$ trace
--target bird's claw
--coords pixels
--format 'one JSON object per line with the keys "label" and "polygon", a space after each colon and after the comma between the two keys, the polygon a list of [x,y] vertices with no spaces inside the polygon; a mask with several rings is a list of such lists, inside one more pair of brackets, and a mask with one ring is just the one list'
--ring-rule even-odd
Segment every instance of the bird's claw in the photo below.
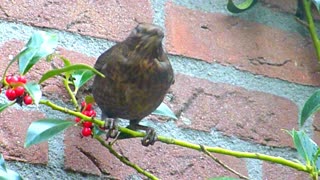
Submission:
{"label": "bird's claw", "polygon": [[104,126],[106,130],[105,129],[106,133],[106,140],[108,140],[108,138],[114,138],[118,136],[119,132],[116,125],[116,119],[111,118],[107,118],[106,120],[105,118],[105,126]]}
{"label": "bird's claw", "polygon": [[157,136],[155,130],[151,128],[150,128],[146,131],[146,135],[141,141],[143,146],[147,146],[152,145],[157,141]]}

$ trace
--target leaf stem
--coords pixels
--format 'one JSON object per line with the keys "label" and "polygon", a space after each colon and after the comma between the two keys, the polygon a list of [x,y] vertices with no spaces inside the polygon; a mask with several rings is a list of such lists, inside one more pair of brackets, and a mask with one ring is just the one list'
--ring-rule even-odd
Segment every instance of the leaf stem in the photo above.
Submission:
{"label": "leaf stem", "polygon": [[63,83],[67,91],[71,98],[72,102],[77,109],[75,110],[80,111],[77,100],[76,99],[75,95],[72,91],[69,85],[68,79],[66,78],[64,78],[63,81]]}
{"label": "leaf stem", "polygon": [[309,26],[307,26],[313,42],[316,51],[317,59],[318,57],[318,62],[320,62],[320,45],[316,30],[316,29],[313,18],[311,12],[311,3],[313,3],[309,0],[303,0],[303,5],[306,16],[307,21],[308,25]]}

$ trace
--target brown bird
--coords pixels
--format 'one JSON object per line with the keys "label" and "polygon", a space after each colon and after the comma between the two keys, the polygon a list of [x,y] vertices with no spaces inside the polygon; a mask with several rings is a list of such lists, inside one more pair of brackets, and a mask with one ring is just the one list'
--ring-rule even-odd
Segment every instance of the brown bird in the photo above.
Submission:
{"label": "brown bird", "polygon": [[146,130],[146,136],[141,140],[144,146],[152,145],[156,140],[156,134],[153,128],[138,124],[142,119],[154,111],[161,103],[174,80],[173,69],[162,46],[162,41],[164,34],[160,27],[150,24],[139,24],[134,28],[129,36],[123,41],[116,44],[105,52],[98,58],[94,67],[106,76],[105,78],[98,76],[95,77],[92,88],[92,92],[95,100],[102,112],[102,119],[106,121],[107,134],[107,138],[110,137],[114,138],[117,134],[116,123],[117,118],[129,119],[131,124],[127,127],[134,130]]}

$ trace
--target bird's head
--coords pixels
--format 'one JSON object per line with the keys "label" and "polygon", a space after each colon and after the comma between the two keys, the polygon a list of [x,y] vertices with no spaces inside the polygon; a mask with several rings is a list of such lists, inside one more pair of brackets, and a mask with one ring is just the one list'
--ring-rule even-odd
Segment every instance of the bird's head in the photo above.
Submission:
{"label": "bird's head", "polygon": [[142,24],[139,24],[133,29],[131,33],[127,39],[128,40],[132,42],[135,49],[139,51],[141,50],[142,51],[151,53],[152,52],[157,51],[157,49],[162,48],[162,40],[164,36],[164,34],[160,26],[144,23],[140,23]]}

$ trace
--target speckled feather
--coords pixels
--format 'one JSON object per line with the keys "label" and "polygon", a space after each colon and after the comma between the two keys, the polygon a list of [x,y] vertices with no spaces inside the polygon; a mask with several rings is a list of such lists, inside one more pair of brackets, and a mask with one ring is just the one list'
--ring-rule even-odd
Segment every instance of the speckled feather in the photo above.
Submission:
{"label": "speckled feather", "polygon": [[155,110],[163,100],[170,86],[174,80],[172,67],[162,47],[162,43],[163,33],[160,28],[154,25],[146,24],[139,24],[132,32],[129,37],[122,42],[118,43],[114,46],[102,54],[98,59],[94,67],[105,75],[106,79],[96,75],[92,88],[95,100],[105,116],[111,118],[122,118],[132,120],[140,120]]}

